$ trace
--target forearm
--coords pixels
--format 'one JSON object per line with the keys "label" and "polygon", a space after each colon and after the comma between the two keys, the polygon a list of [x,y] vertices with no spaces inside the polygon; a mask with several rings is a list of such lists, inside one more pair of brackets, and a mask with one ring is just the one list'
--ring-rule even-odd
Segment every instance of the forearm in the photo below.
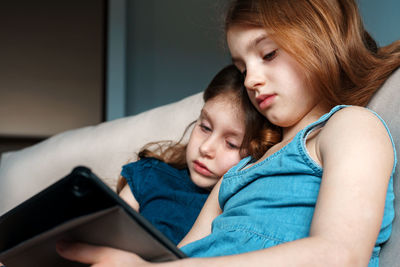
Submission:
{"label": "forearm", "polygon": [[356,249],[346,248],[342,245],[337,243],[336,244],[318,237],[310,237],[291,242],[286,243],[270,248],[243,254],[210,258],[193,258],[161,264],[166,267],[173,266],[178,266],[182,267],[189,266],[228,266],[232,267],[237,266],[272,266],[276,267],[283,266],[336,266],[344,267],[349,266],[353,267],[360,266],[368,266],[369,257],[361,256],[356,253]]}
{"label": "forearm", "polygon": [[90,264],[96,264],[103,266],[151,266],[156,265],[162,267],[188,267],[217,266],[222,267],[227,266],[231,267],[240,266],[272,266],[276,267],[283,266],[305,266],[309,267],[316,266],[334,266],[347,267],[368,266],[369,255],[361,255],[357,247],[347,248],[341,244],[315,237],[311,237],[287,243],[270,248],[252,252],[229,256],[225,256],[210,258],[189,258],[175,261],[160,263],[154,263],[146,262],[135,254],[121,250],[105,247],[101,247],[80,243],[73,243],[59,242],[57,245],[57,251],[61,256],[70,260]]}

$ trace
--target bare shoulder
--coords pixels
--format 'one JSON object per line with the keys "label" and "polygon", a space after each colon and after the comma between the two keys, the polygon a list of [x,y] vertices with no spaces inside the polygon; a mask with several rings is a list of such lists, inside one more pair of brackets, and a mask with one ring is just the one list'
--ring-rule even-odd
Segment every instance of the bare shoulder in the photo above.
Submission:
{"label": "bare shoulder", "polygon": [[330,118],[322,129],[318,137],[319,141],[318,143],[321,154],[324,154],[336,151],[339,153],[351,152],[355,150],[366,153],[373,154],[377,157],[382,157],[389,162],[393,162],[393,146],[388,132],[381,119],[372,112],[364,107],[351,106],[342,109],[338,111]]}
{"label": "bare shoulder", "polygon": [[367,108],[355,106],[351,106],[342,109],[333,114],[321,131],[321,138],[331,138],[334,136],[337,138],[342,137],[347,138],[356,137],[361,138],[361,136],[378,138],[381,140],[386,140],[390,142],[390,138],[387,130],[385,126],[379,117],[370,110],[367,109]]}
{"label": "bare shoulder", "polygon": [[380,128],[386,132],[386,130],[381,120],[372,111],[368,109],[363,107],[353,106],[349,106],[338,111],[329,119],[326,125],[329,126],[329,125],[340,126],[352,129],[352,127],[356,129],[360,127],[369,127],[374,126]]}

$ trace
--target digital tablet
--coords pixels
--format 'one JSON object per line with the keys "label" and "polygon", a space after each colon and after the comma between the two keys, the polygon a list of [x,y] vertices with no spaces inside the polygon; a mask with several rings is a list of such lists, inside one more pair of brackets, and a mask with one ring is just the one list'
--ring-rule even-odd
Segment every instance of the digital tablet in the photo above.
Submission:
{"label": "digital tablet", "polygon": [[55,247],[57,240],[67,240],[83,242],[95,245],[108,246],[133,252],[137,254],[146,260],[156,262],[172,260],[186,257],[184,253],[180,250],[167,238],[143,217],[128,205],[112,190],[97,177],[88,167],[76,167],[71,173],[0,217],[0,261],[8,267],[29,266],[39,266],[43,267],[50,266],[86,266],[86,265],[69,261],[62,258],[56,253]]}

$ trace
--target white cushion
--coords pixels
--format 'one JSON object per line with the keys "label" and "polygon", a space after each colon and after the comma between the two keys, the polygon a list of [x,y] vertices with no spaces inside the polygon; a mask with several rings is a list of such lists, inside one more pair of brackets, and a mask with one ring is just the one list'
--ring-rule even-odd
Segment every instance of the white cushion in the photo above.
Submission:
{"label": "white cushion", "polygon": [[137,115],[78,129],[67,131],[54,136],[38,144],[19,151],[4,153],[1,158],[0,165],[0,215],[69,173],[76,165],[83,165],[88,167],[114,189],[122,166],[129,161],[136,159],[136,154],[140,148],[148,142],[162,140],[178,140],[188,124],[197,118],[203,103],[201,92],[174,103],[153,109]]}

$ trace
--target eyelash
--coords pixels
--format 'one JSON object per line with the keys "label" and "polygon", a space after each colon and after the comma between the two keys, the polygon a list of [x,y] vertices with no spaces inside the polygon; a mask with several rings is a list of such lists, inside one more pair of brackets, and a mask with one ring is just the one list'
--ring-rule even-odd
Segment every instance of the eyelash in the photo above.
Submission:
{"label": "eyelash", "polygon": [[[212,129],[202,123],[200,123],[199,126],[200,127],[202,131],[207,132],[211,132],[212,130]],[[240,148],[238,146],[233,144],[229,142],[226,142],[228,147],[231,149],[236,149]]]}
{"label": "eyelash", "polygon": [[239,147],[229,142],[227,142],[228,147],[232,149],[238,149]]}
{"label": "eyelash", "polygon": [[277,50],[275,50],[271,52],[265,55],[264,55],[263,59],[267,61],[271,61],[275,58],[277,54]]}
{"label": "eyelash", "polygon": [[202,130],[206,132],[208,132],[212,131],[211,128],[210,128],[202,123],[199,124],[201,125],[199,125]]}
{"label": "eyelash", "polygon": [[[272,61],[277,55],[277,49],[263,56],[263,60],[268,61]],[[244,70],[243,69],[242,74],[245,78],[247,73],[247,72],[248,71]]]}

